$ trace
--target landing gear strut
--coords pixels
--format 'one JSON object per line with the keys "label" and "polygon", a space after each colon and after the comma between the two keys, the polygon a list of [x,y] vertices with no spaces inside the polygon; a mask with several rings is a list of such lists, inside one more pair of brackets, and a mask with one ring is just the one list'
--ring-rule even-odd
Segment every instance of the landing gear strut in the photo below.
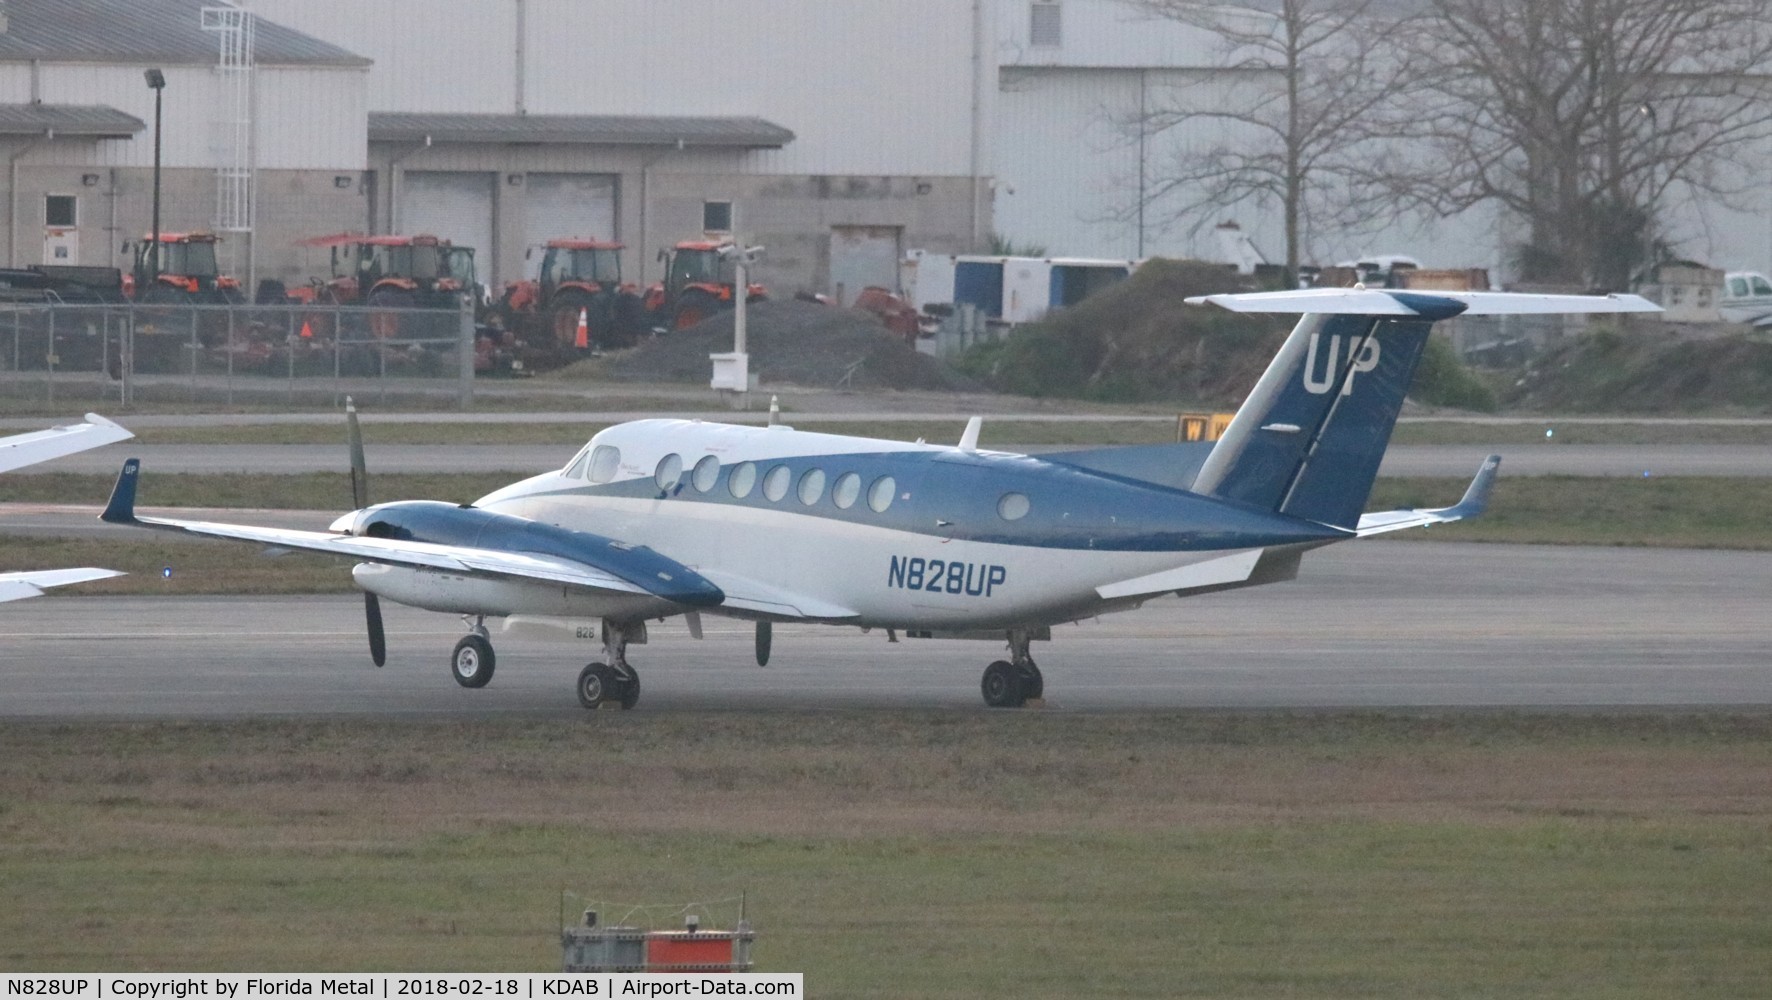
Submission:
{"label": "landing gear strut", "polygon": [[1021,707],[1029,700],[1043,697],[1043,676],[1029,653],[1030,637],[1024,630],[1012,630],[1006,633],[1012,656],[1012,661],[995,661],[985,669],[981,683],[981,690],[986,704],[993,708]]}
{"label": "landing gear strut", "polygon": [[456,644],[451,659],[451,673],[458,684],[466,688],[480,688],[489,683],[493,676],[496,664],[496,657],[484,625],[484,619],[481,615],[470,628],[470,633]]}
{"label": "landing gear strut", "polygon": [[580,703],[587,709],[596,709],[606,702],[617,702],[624,710],[634,708],[640,693],[640,680],[636,671],[626,660],[625,652],[630,639],[644,642],[644,623],[619,623],[605,618],[601,627],[607,662],[591,662],[580,672],[576,688]]}

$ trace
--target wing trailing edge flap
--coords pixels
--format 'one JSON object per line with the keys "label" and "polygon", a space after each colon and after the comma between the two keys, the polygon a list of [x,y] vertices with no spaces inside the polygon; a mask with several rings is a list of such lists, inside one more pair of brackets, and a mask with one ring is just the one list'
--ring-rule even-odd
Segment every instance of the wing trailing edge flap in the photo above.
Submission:
{"label": "wing trailing edge flap", "polygon": [[843,620],[859,617],[859,613],[849,608],[818,598],[787,591],[732,573],[696,566],[697,572],[721,589],[725,596],[724,602],[716,608],[705,609],[711,613],[738,611],[775,618],[830,620]]}
{"label": "wing trailing edge flap", "polygon": [[1499,455],[1490,455],[1485,459],[1460,502],[1450,507],[1435,509],[1404,509],[1363,514],[1356,528],[1357,538],[1407,528],[1440,523],[1447,523],[1477,516],[1483,513],[1487,508],[1501,459]]}
{"label": "wing trailing edge flap", "polygon": [[89,567],[67,569],[0,573],[0,602],[5,602],[41,596],[44,588],[53,587],[126,575],[119,571]]}

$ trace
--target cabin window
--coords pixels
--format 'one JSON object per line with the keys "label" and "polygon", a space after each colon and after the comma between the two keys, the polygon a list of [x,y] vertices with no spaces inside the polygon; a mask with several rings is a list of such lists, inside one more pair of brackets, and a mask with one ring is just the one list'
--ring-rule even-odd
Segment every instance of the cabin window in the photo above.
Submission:
{"label": "cabin window", "polygon": [[814,468],[804,473],[800,478],[797,491],[799,500],[803,505],[812,506],[822,497],[826,480],[826,474],[822,469]]}
{"label": "cabin window", "polygon": [[588,446],[579,452],[560,475],[569,478],[579,478],[583,473],[592,450]]}
{"label": "cabin window", "polygon": [[706,493],[713,489],[717,482],[720,465],[719,460],[714,456],[710,455],[704,457],[697,462],[692,471],[691,481],[697,492]]}
{"label": "cabin window", "polygon": [[728,487],[732,496],[737,499],[742,499],[748,496],[754,488],[757,476],[756,464],[749,462],[744,462],[734,467],[729,477]]}
{"label": "cabin window", "polygon": [[1748,284],[1745,278],[1736,277],[1728,279],[1729,292],[1732,297],[1747,297],[1748,293]]}
{"label": "cabin window", "polygon": [[1772,296],[1772,283],[1768,283],[1767,279],[1758,275],[1754,275],[1750,277],[1752,294],[1758,296]]}
{"label": "cabin window", "polygon": [[868,503],[871,509],[877,512],[883,512],[891,505],[896,489],[896,482],[892,476],[882,476],[874,481],[868,492]]}
{"label": "cabin window", "polygon": [[596,446],[592,452],[588,472],[588,480],[593,483],[606,483],[612,481],[619,469],[621,457],[619,448],[609,445]]}
{"label": "cabin window", "polygon": [[1000,517],[1007,521],[1015,521],[1025,516],[1029,511],[1031,506],[1028,497],[1023,494],[1015,492],[1008,492],[1001,497],[997,508]]}
{"label": "cabin window", "polygon": [[771,501],[779,501],[786,495],[791,473],[786,465],[777,465],[766,474],[763,481],[763,492],[766,498]]}
{"label": "cabin window", "polygon": [[860,496],[860,477],[855,472],[846,472],[839,476],[832,487],[832,500],[839,509],[849,509]]}
{"label": "cabin window", "polygon": [[660,490],[669,493],[678,486],[681,480],[683,462],[680,454],[672,453],[661,459],[655,470],[655,482]]}

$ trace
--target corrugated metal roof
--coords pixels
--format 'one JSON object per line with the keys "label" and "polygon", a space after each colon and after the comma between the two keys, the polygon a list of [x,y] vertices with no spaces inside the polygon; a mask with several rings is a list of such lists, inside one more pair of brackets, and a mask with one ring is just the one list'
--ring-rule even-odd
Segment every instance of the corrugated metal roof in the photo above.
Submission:
{"label": "corrugated metal roof", "polygon": [[[224,5],[214,0],[29,0],[5,0],[0,5],[7,15],[5,31],[0,32],[0,61],[42,60],[80,62],[117,61],[175,64],[215,64],[218,59],[218,36],[201,28],[201,8]],[[370,60],[294,30],[260,18],[254,26],[255,58],[259,64],[367,66]]]}
{"label": "corrugated metal roof", "polygon": [[52,131],[58,135],[104,138],[127,138],[143,130],[145,122],[112,107],[95,105],[87,106],[32,104],[0,104],[0,135],[40,135]]}
{"label": "corrugated metal roof", "polygon": [[457,114],[370,112],[367,137],[372,141],[487,143],[665,145],[780,148],[795,138],[793,131],[757,117],[587,116],[496,114]]}

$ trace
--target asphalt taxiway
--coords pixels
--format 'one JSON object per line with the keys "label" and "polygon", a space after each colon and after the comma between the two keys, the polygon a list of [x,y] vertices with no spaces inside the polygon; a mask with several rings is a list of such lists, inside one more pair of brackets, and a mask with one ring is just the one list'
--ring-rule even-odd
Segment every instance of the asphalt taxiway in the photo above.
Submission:
{"label": "asphalt taxiway", "polygon": [[[1309,556],[1297,582],[1180,601],[1158,600],[1137,611],[1054,629],[1054,641],[1033,647],[1047,681],[1046,711],[1247,708],[1580,707],[1760,707],[1772,705],[1772,619],[1763,610],[1772,589],[1772,553],[1376,541],[1337,546]],[[483,690],[462,690],[447,676],[446,655],[463,630],[455,618],[385,604],[390,654],[384,669],[369,663],[357,596],[286,598],[46,598],[0,606],[0,718],[253,718],[298,716],[475,717],[518,714],[578,715],[572,680],[597,647],[493,634],[499,660],[494,682]],[[991,642],[901,640],[846,627],[777,626],[771,666],[753,664],[749,625],[708,617],[703,641],[692,640],[680,619],[652,627],[651,643],[629,649],[644,688],[639,710],[909,708],[985,711],[978,690],[979,671],[1002,650]]]}

